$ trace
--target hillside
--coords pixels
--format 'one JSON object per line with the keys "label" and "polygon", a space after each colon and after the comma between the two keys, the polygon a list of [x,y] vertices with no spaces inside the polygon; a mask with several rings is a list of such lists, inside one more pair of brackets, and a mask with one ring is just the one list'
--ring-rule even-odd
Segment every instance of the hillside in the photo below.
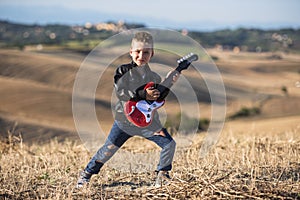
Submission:
{"label": "hillside", "polygon": [[[74,79],[84,57],[83,55],[66,51],[53,50],[35,51],[0,50],[1,61],[0,66],[0,90],[1,94],[0,103],[0,116],[3,137],[6,137],[6,131],[14,129],[23,134],[24,142],[31,142],[37,140],[46,141],[58,135],[63,140],[62,133],[77,139],[72,113],[72,94]],[[293,116],[299,116],[300,104],[300,92],[297,83],[300,69],[299,65],[300,59],[297,54],[281,54],[281,59],[273,59],[273,53],[235,53],[210,49],[209,54],[217,59],[216,63],[222,75],[226,89],[227,101],[227,116],[231,116],[243,108],[259,107],[261,113],[250,120],[266,118]],[[98,118],[104,127],[104,131],[108,131],[111,125],[112,119],[111,103],[113,67],[109,67],[101,78],[100,86],[96,95],[96,109]],[[209,117],[211,111],[209,93],[205,87],[195,80],[194,74],[191,70],[184,73],[194,87],[201,91],[198,95],[199,104],[202,117]],[[166,106],[166,110],[174,115],[178,114],[176,103],[171,95]],[[32,130],[34,126],[39,127],[37,132]],[[155,59],[159,62],[161,58],[158,54]],[[49,134],[42,134],[49,131]]]}

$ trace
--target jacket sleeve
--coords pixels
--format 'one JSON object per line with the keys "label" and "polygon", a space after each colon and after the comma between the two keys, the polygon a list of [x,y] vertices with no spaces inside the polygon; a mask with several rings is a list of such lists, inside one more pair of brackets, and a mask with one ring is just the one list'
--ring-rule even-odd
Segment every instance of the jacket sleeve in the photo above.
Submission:
{"label": "jacket sleeve", "polygon": [[141,100],[146,99],[146,91],[142,88],[144,88],[144,85],[141,86],[137,88],[132,87],[132,85],[130,82],[130,68],[123,66],[121,66],[117,68],[117,69],[114,76],[114,86],[116,94],[119,100],[124,101],[133,100],[137,101]]}

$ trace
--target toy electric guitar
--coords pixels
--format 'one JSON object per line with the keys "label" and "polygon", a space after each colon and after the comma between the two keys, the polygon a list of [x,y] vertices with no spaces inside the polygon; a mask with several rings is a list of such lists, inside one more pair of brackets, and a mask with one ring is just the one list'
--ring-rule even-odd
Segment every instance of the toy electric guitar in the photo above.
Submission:
{"label": "toy electric guitar", "polygon": [[177,61],[178,65],[176,69],[171,72],[162,83],[158,84],[156,84],[153,82],[149,82],[149,83],[145,85],[144,90],[145,90],[150,87],[154,87],[160,91],[161,95],[161,96],[155,101],[144,100],[136,101],[130,100],[125,103],[124,108],[124,112],[128,120],[138,127],[146,127],[152,123],[153,113],[156,110],[164,105],[165,101],[164,99],[165,99],[167,95],[162,95],[162,94],[168,94],[168,92],[173,83],[173,76],[179,73],[183,70],[187,69],[192,62],[197,60],[198,56],[195,54],[191,53],[187,55],[178,60]]}

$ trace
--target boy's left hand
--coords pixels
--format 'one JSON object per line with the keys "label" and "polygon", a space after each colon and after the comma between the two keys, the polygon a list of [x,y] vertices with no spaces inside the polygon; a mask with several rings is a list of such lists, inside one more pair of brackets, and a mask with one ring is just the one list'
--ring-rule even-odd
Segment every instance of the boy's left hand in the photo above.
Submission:
{"label": "boy's left hand", "polygon": [[174,83],[179,79],[180,73],[176,73],[173,77],[173,83]]}
{"label": "boy's left hand", "polygon": [[[172,81],[173,84],[179,79],[180,73],[177,72],[174,76],[173,74]],[[172,72],[171,70],[167,75],[167,79],[169,77]]]}

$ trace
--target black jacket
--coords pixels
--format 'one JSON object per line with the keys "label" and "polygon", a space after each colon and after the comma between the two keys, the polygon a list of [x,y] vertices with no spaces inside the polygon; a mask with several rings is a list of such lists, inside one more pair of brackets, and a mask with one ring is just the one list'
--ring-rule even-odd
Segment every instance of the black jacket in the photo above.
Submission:
{"label": "black jacket", "polygon": [[[139,101],[140,100],[146,100],[146,92],[144,89],[145,85],[151,81],[158,85],[161,81],[161,77],[156,73],[151,70],[148,65],[145,66],[146,74],[144,78],[138,73],[137,69],[137,65],[133,62],[121,65],[117,68],[115,72],[114,79],[114,88],[119,101],[117,102],[115,110],[115,119],[124,122],[128,122],[124,114],[124,110],[123,106],[126,101],[131,100]],[[160,123],[159,118],[157,113],[155,113],[152,123]]]}
{"label": "black jacket", "polygon": [[138,73],[136,64],[132,62],[132,63],[122,65],[118,67],[115,73],[114,78],[114,83],[116,94],[119,100],[124,101],[133,100],[137,101],[146,99],[146,91],[144,90],[144,86],[149,82],[153,81],[156,85],[157,84],[161,82],[161,77],[156,73],[152,71],[151,70],[148,65],[145,66],[146,74],[144,78]]}

